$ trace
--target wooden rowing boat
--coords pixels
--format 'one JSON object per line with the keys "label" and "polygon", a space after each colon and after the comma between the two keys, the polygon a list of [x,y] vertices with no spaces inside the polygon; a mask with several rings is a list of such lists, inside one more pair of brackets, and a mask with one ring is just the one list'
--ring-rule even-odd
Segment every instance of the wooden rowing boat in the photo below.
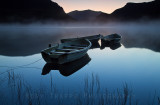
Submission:
{"label": "wooden rowing boat", "polygon": [[96,45],[99,39],[101,39],[102,35],[99,34],[99,35],[86,36],[84,37],[73,38],[61,39],[61,41],[62,43],[75,40],[83,39],[87,39],[93,44],[91,45]]}
{"label": "wooden rowing boat", "polygon": [[67,41],[63,43],[50,47],[46,49],[41,52],[43,59],[48,63],[53,63],[62,64],[73,61],[80,58],[86,54],[88,50],[91,46],[92,45],[90,41],[87,39],[79,39],[77,40]]}

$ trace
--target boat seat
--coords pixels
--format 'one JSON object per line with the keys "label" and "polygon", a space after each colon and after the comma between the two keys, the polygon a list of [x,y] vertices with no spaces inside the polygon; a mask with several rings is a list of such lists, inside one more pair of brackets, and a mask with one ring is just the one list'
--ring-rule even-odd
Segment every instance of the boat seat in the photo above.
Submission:
{"label": "boat seat", "polygon": [[55,51],[51,51],[48,53],[53,54],[65,54],[67,52],[57,51],[53,50]]}
{"label": "boat seat", "polygon": [[70,49],[66,48],[68,49],[56,49],[56,52],[70,52],[78,50],[76,49]]}
{"label": "boat seat", "polygon": [[85,45],[70,45],[72,46],[83,47],[88,47]]}
{"label": "boat seat", "polygon": [[77,49],[82,49],[86,47],[84,47],[72,46],[64,46],[64,48],[68,48]]}
{"label": "boat seat", "polygon": [[68,51],[73,51],[77,49],[59,49],[57,50]]}
{"label": "boat seat", "polygon": [[65,54],[67,52],[54,52],[54,54]]}

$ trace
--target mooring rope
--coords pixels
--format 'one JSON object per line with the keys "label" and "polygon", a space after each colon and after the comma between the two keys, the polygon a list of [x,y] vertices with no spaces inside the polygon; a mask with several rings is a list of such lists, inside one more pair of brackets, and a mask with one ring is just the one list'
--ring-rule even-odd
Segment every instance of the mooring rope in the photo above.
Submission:
{"label": "mooring rope", "polygon": [[34,64],[40,61],[41,60],[43,59],[41,58],[37,60],[28,64],[23,65],[19,66],[12,67],[10,66],[0,66],[1,67],[6,67],[10,69],[6,71],[1,73],[0,74],[1,75],[5,73],[13,70],[17,68],[31,68],[40,69],[42,68],[34,67],[25,67],[33,64]]}
{"label": "mooring rope", "polygon": [[43,59],[41,58],[31,63],[19,66],[15,66],[18,67],[22,67],[31,65],[38,62],[39,61]]}

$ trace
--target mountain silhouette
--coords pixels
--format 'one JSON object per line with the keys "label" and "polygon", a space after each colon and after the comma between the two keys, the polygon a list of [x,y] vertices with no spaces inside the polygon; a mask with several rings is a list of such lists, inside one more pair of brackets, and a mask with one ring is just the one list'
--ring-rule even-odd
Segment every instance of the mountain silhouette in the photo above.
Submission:
{"label": "mountain silhouette", "polygon": [[57,3],[53,2],[50,0],[1,0],[0,3],[0,14],[1,12],[0,22],[27,22],[39,20],[72,20],[72,18],[64,12],[63,8],[58,5]]}
{"label": "mountain silhouette", "polygon": [[114,20],[121,21],[129,21],[143,19],[141,20],[150,19],[160,19],[160,0],[155,0],[150,2],[136,3],[128,3],[123,7],[116,10],[112,13],[110,14],[101,13],[101,14],[97,16],[96,20],[101,21],[116,21]]}
{"label": "mountain silhouette", "polygon": [[1,14],[0,19],[0,23],[13,22],[27,22],[46,21],[50,21],[48,20],[55,21],[67,21],[74,20],[87,22],[86,21],[96,22],[95,21],[101,22],[116,21],[130,21],[139,20],[160,19],[160,0],[155,0],[150,2],[136,3],[128,3],[123,7],[116,10],[110,14],[105,13],[98,11],[87,10],[81,11],[73,11],[67,14],[64,12],[63,8],[58,5],[57,3],[53,2],[50,0],[1,0],[0,3],[0,12]]}
{"label": "mountain silhouette", "polygon": [[103,12],[90,10],[86,10],[80,11],[76,10],[71,12],[70,12],[67,14],[76,20],[81,21],[90,21],[95,20],[96,17],[102,13]]}

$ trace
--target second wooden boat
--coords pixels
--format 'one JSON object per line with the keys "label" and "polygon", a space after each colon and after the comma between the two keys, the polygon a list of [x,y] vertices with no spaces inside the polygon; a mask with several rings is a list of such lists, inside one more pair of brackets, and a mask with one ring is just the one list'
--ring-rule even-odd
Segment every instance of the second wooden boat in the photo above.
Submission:
{"label": "second wooden boat", "polygon": [[82,39],[86,39],[90,41],[92,44],[93,45],[97,44],[99,39],[101,39],[102,35],[99,34],[99,35],[86,36],[84,37],[73,38],[61,39],[62,44],[63,43],[65,42],[72,41]]}

